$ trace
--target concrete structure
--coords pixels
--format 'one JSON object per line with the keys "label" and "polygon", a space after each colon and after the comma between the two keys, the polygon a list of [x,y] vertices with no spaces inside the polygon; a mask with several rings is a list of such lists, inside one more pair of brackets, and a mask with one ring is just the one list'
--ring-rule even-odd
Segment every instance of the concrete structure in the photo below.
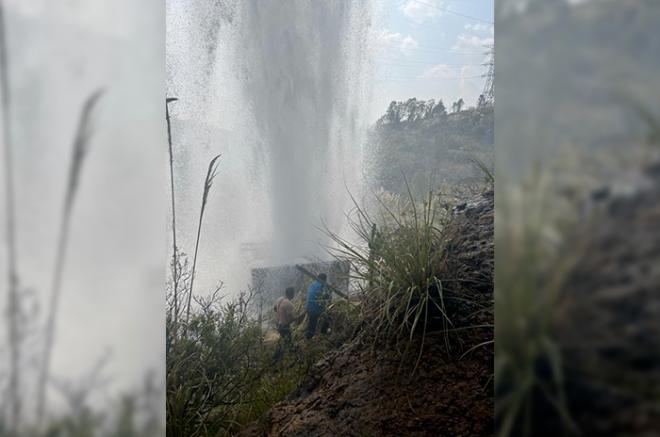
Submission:
{"label": "concrete structure", "polygon": [[[304,274],[293,265],[255,268],[251,270],[252,285],[255,295],[254,301],[255,311],[259,312],[261,308],[267,309],[272,307],[278,298],[284,294],[284,290],[288,287],[294,287],[297,296],[301,293],[305,293],[313,279]],[[349,276],[350,264],[345,261],[331,261],[325,262],[298,264],[314,274],[326,273],[328,277],[328,283],[343,293],[348,294],[349,288]],[[337,298],[336,294],[333,298]]]}

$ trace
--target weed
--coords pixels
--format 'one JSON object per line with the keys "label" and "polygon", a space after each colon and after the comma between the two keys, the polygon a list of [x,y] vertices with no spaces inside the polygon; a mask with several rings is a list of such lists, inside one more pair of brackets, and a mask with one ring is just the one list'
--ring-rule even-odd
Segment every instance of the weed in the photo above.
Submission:
{"label": "weed", "polygon": [[500,248],[497,253],[497,266],[495,280],[495,308],[497,317],[495,355],[496,420],[498,427],[498,435],[504,437],[512,435],[531,435],[533,430],[532,411],[542,403],[550,406],[558,415],[566,430],[576,431],[569,413],[563,387],[564,381],[561,357],[558,346],[553,340],[552,327],[560,291],[569,269],[575,260],[575,255],[560,254],[547,243],[545,236],[551,221],[547,208],[548,197],[544,183],[545,179],[537,176],[535,185],[530,186],[524,196],[515,202],[511,193],[498,195],[496,247]]}
{"label": "weed", "polygon": [[74,141],[68,181],[66,190],[56,254],[56,260],[48,310],[45,333],[45,346],[37,386],[37,420],[43,420],[46,397],[46,387],[48,380],[52,350],[55,334],[57,313],[61,291],[61,286],[70,224],[70,220],[82,170],[83,164],[89,148],[91,132],[91,114],[103,92],[102,90],[97,90],[87,98],[81,111],[77,132]]}
{"label": "weed", "polygon": [[196,241],[191,273],[190,286],[188,293],[186,311],[186,317],[184,331],[186,330],[189,322],[191,302],[192,298],[196,264],[202,225],[203,217],[207,203],[209,193],[213,184],[213,180],[217,174],[217,167],[218,163],[217,161],[220,157],[220,155],[216,155],[209,163],[207,174],[205,180],[202,201],[200,208]]}
{"label": "weed", "polygon": [[448,353],[451,348],[449,333],[460,327],[455,323],[460,307],[454,304],[458,299],[471,307],[473,303],[469,295],[457,295],[455,284],[461,278],[453,277],[448,246],[452,236],[451,211],[431,190],[422,202],[417,202],[408,188],[408,199],[395,198],[388,201],[376,195],[377,204],[372,214],[354,200],[354,213],[348,220],[361,243],[357,244],[327,230],[337,247],[333,251],[338,258],[349,261],[353,267],[352,279],[360,285],[362,317],[369,332],[375,335],[377,340],[394,341],[397,350],[403,355],[417,346],[417,358],[414,369],[419,365],[426,335],[432,330],[444,333]]}

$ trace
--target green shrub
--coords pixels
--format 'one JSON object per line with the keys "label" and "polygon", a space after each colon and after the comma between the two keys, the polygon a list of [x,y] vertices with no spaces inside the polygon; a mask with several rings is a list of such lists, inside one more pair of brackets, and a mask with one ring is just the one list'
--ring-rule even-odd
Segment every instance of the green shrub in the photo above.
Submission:
{"label": "green shrub", "polygon": [[186,334],[168,318],[167,362],[167,434],[175,436],[191,436],[206,435],[210,431],[219,432],[235,419],[231,415],[234,406],[243,401],[244,394],[254,389],[266,367],[266,354],[264,350],[260,326],[248,317],[247,310],[249,296],[241,295],[236,300],[223,304],[218,301],[210,302],[191,314]]}
{"label": "green shrub", "polygon": [[[338,258],[351,261],[353,280],[360,286],[361,316],[368,332],[373,334],[377,339],[394,342],[404,356],[414,345],[420,358],[426,336],[430,330],[443,332],[446,336],[446,344],[449,348],[448,333],[455,330],[454,319],[457,314],[448,311],[448,299],[470,300],[468,296],[457,296],[448,293],[445,281],[456,281],[447,267],[447,246],[450,236],[451,203],[431,191],[423,201],[417,202],[409,190],[407,200],[395,195],[376,196],[377,204],[368,210],[355,202],[354,214],[349,222],[361,243],[356,244],[335,234],[328,232],[338,247],[335,254]],[[460,307],[453,305],[455,312]]]}
{"label": "green shrub", "polygon": [[257,318],[249,313],[251,294],[243,293],[233,300],[224,302],[218,297],[218,290],[206,299],[195,298],[197,305],[192,308],[188,328],[184,330],[169,316],[167,322],[167,436],[225,436],[234,435],[247,425],[258,419],[275,404],[297,388],[312,365],[325,350],[324,346],[301,348],[296,346],[288,347],[283,344],[270,344],[264,341],[264,332]]}

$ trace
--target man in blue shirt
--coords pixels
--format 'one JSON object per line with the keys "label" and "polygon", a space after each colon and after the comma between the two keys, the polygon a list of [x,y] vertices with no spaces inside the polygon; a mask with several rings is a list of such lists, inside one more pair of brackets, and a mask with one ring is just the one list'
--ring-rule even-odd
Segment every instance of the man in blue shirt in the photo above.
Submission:
{"label": "man in blue shirt", "polygon": [[307,339],[311,338],[314,336],[319,317],[323,312],[329,298],[328,294],[326,290],[327,277],[325,273],[318,274],[318,279],[311,284],[308,289],[306,307],[308,322],[305,335]]}

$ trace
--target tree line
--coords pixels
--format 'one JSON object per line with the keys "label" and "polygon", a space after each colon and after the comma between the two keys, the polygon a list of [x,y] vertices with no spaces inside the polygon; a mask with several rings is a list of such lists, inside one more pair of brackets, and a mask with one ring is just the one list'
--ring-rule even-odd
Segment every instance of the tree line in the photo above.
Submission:
{"label": "tree line", "polygon": [[368,146],[369,151],[367,161],[371,183],[375,188],[405,195],[409,187],[417,194],[422,195],[429,189],[447,184],[452,186],[476,183],[482,176],[474,164],[475,159],[485,163],[492,163],[494,138],[494,108],[482,94],[477,100],[475,106],[467,107],[464,99],[460,98],[451,104],[450,113],[442,99],[419,100],[414,97],[403,101],[392,101],[385,112],[371,129]]}
{"label": "tree line", "polygon": [[[405,122],[415,122],[444,116],[448,115],[447,107],[441,98],[436,103],[435,99],[425,100],[418,100],[415,98],[411,98],[405,101],[392,101],[389,105],[384,115],[378,120],[377,124],[399,124]],[[451,104],[451,113],[459,113],[466,108],[464,98],[460,98]],[[481,94],[476,103],[476,110],[483,110],[489,106],[484,95]]]}

